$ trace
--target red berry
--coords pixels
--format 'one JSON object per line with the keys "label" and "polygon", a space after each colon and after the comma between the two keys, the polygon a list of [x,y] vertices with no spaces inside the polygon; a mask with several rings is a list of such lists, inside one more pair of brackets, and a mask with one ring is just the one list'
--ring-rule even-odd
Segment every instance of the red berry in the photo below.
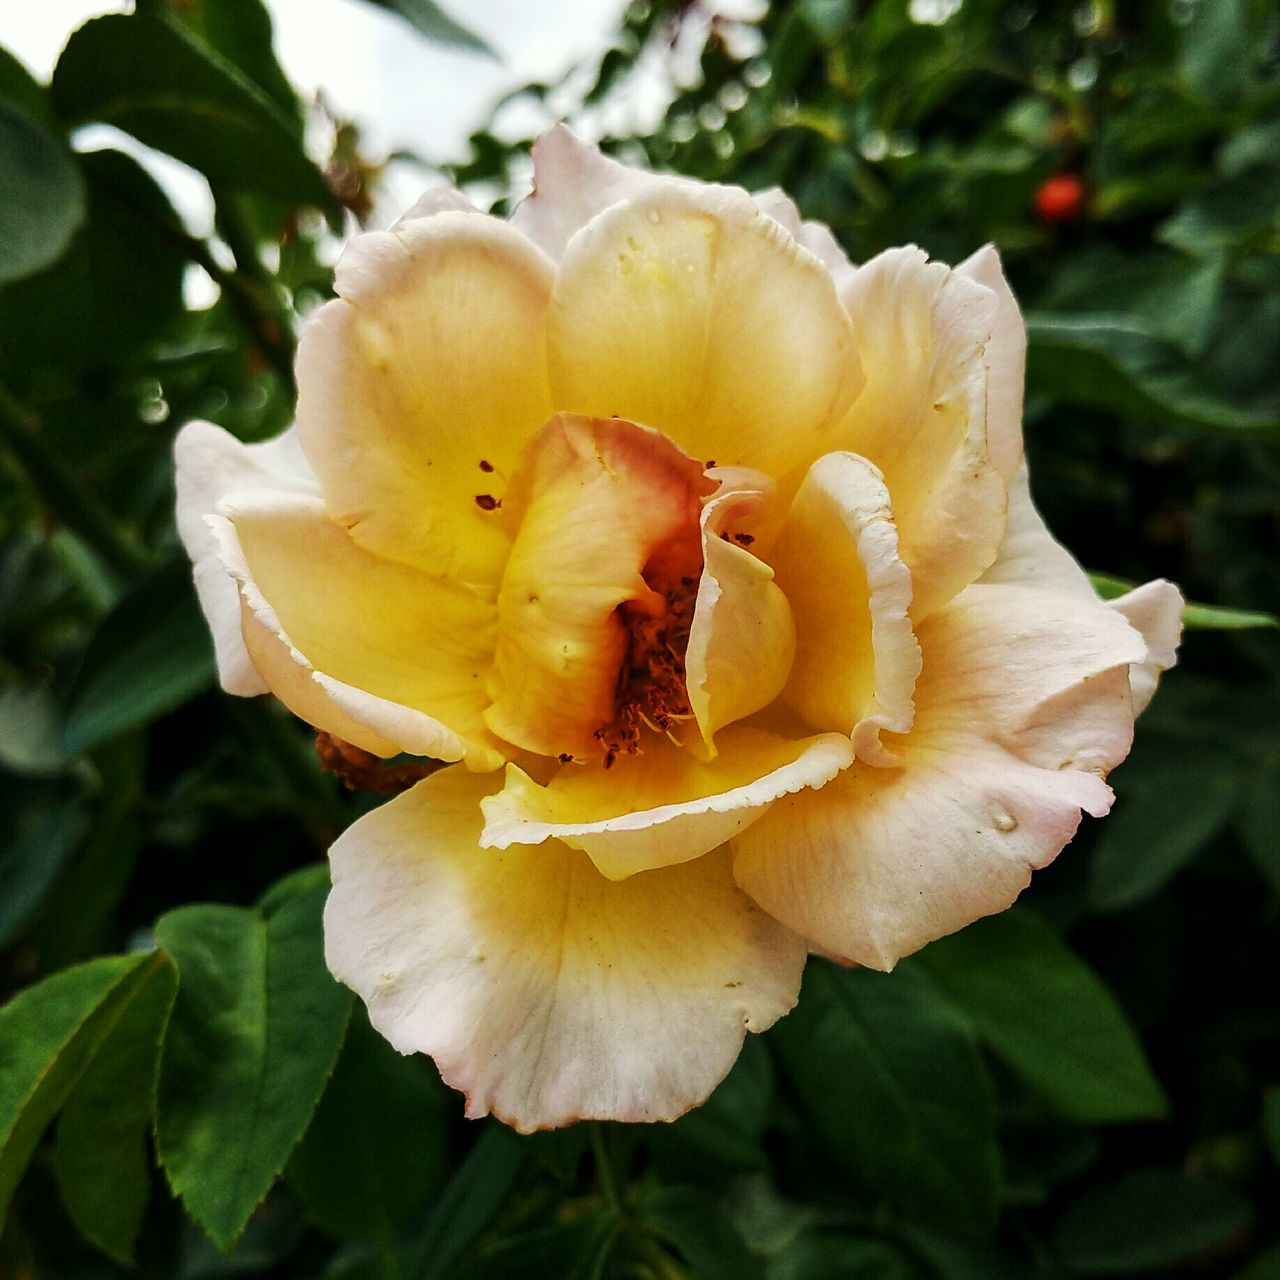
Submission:
{"label": "red berry", "polygon": [[1053,225],[1059,225],[1075,221],[1081,215],[1086,199],[1085,186],[1078,175],[1068,173],[1055,175],[1043,181],[1037,189],[1034,199],[1035,214],[1042,222]]}

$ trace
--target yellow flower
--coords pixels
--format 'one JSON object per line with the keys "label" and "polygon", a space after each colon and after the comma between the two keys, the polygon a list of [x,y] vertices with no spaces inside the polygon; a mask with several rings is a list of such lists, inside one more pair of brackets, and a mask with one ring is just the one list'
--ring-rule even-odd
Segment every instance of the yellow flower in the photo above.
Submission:
{"label": "yellow flower", "polygon": [[375,1026],[402,1052],[429,1052],[475,1116],[491,1111],[523,1130],[585,1118],[670,1119],[704,1099],[733,1063],[746,1032],[764,1029],[793,1005],[808,951],[885,969],[926,942],[1006,905],[1112,795],[1102,777],[1128,751],[1134,719],[1177,644],[1179,594],[1155,582],[1108,607],[1033,511],[1021,460],[1022,320],[990,247],[953,270],[905,247],[853,268],[824,227],[802,223],[787,198],[631,172],[556,128],[535,149],[535,190],[507,223],[475,212],[457,192],[431,192],[390,231],[357,236],[338,265],[335,299],[310,321],[300,347],[298,425],[269,445],[244,446],[210,424],[188,425],[178,441],[179,518],[228,692],[272,693],[321,731],[382,758],[407,752],[455,762],[360,820],[336,842],[325,936],[329,966],[366,1000]]}

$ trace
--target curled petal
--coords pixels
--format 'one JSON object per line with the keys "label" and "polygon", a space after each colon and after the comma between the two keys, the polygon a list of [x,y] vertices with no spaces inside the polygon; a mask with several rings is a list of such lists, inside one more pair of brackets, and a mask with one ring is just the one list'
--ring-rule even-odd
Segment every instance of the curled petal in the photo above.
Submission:
{"label": "curled petal", "polygon": [[722,728],[771,704],[785,686],[795,652],[795,627],[786,597],[774,581],[774,570],[747,548],[754,544],[757,518],[764,515],[773,494],[772,481],[757,472],[718,469],[710,474],[721,479],[721,488],[704,504],[701,520],[703,565],[685,657],[688,699],[707,755],[715,756],[714,735]]}
{"label": "curled petal", "polygon": [[444,212],[478,213],[476,206],[461,192],[451,186],[437,186],[427,190],[419,198],[392,226],[392,232],[414,220],[431,217]]}
{"label": "curled petal", "polygon": [[1127,667],[1145,652],[1145,643],[1114,611],[1095,601],[1090,607],[1058,593],[975,585],[931,617],[918,629],[925,662],[916,697],[917,715],[900,770],[874,770],[858,764],[817,793],[788,797],[735,842],[737,880],[766,910],[824,951],[884,970],[933,938],[1008,906],[1027,883],[1032,870],[1048,864],[1077,830],[1081,809],[1097,817],[1107,813],[1112,794],[1100,775],[1126,755],[1133,731]]}
{"label": "curled petal", "polygon": [[593,1118],[634,1121],[671,1120],[705,1099],[735,1061],[746,1032],[763,1030],[794,1004],[804,959],[804,943],[761,912],[733,884],[727,851],[615,884],[602,877],[582,854],[559,845],[478,852],[483,781],[449,768],[362,818],[338,840],[330,852],[334,887],[325,913],[326,958],[333,973],[366,999],[374,1026],[401,1052],[433,1055],[447,1083],[466,1092],[468,1117],[492,1113],[523,1132]]}
{"label": "curled petal", "polygon": [[496,585],[509,548],[507,533],[495,515],[524,444],[552,412],[544,368],[545,317],[554,269],[550,261],[508,225],[483,215],[446,210],[404,222],[393,232],[372,232],[354,239],[339,263],[335,285],[339,296],[311,318],[300,342],[298,428],[303,449],[320,479],[329,513],[362,545],[379,554],[461,582]]}
{"label": "curled petal", "polygon": [[613,770],[568,765],[544,788],[519,769],[509,765],[505,789],[481,802],[487,819],[481,841],[486,847],[504,848],[554,839],[586,852],[603,875],[616,881],[639,872],[697,859],[747,828],[780,797],[801,789],[822,787],[852,762],[848,738],[829,734],[795,741],[741,726],[724,731],[715,763],[707,764],[656,736],[641,756],[623,758]]}
{"label": "curled petal", "polygon": [[625,602],[638,601],[644,611],[661,611],[666,605],[641,574],[654,556],[688,541],[696,562],[696,531],[702,493],[708,486],[700,466],[659,434],[620,419],[596,420],[560,413],[535,438],[513,483],[507,516],[517,531],[498,595],[499,640],[489,688],[493,703],[485,717],[494,732],[526,749],[546,755],[590,753],[594,748],[592,733],[613,718],[619,670],[627,650],[627,632],[616,610]]}
{"label": "curled petal", "polygon": [[1130,668],[1130,686],[1135,717],[1145,710],[1154,695],[1160,675],[1176,663],[1178,646],[1182,632],[1183,597],[1177,587],[1165,580],[1159,579],[1142,585],[1122,596],[1108,602],[1144,639],[1148,648],[1144,659]]}
{"label": "curled petal", "polygon": [[573,237],[560,264],[550,311],[548,353],[553,396],[560,407],[603,417],[618,415],[663,431],[690,454],[711,463],[748,466],[776,476],[820,452],[861,381],[848,322],[827,270],[742,193],[731,189],[672,186],[644,193],[602,212]]}
{"label": "curled petal", "polygon": [[795,614],[798,639],[796,657],[785,692],[786,701],[813,727],[851,734],[858,758],[881,767],[899,764],[899,757],[881,742],[881,732],[907,733],[913,724],[913,690],[921,669],[921,655],[909,615],[912,593],[911,576],[899,555],[899,540],[887,490],[877,469],[864,459],[851,453],[832,453],[814,463],[802,483],[772,555],[779,583]]}
{"label": "curled petal", "polygon": [[978,578],[993,561],[1005,530],[1007,484],[990,456],[988,444],[986,351],[1000,310],[993,290],[928,259],[918,248],[888,250],[858,269],[842,296],[851,318],[867,381],[842,427],[839,445],[871,460],[884,475],[900,531],[900,552],[913,577],[912,617],[918,622]]}
{"label": "curled petal", "polygon": [[753,194],[752,198],[761,211],[781,224],[801,246],[818,258],[829,271],[838,290],[847,283],[855,271],[844,250],[827,226],[819,222],[802,220],[796,205],[780,188],[775,187]]}
{"label": "curled petal", "polygon": [[274,489],[283,492],[317,493],[318,483],[298,445],[296,434],[292,428],[272,441],[246,445],[212,422],[192,422],[184,426],[175,440],[178,533],[193,564],[197,595],[213,636],[217,666],[222,687],[226,692],[248,697],[267,692],[267,687],[247,652],[241,628],[241,602],[237,585],[220,563],[217,539],[206,521],[226,495],[245,489]]}
{"label": "curled petal", "polygon": [[319,497],[247,491],[225,499],[213,523],[225,569],[239,582],[245,608],[244,635],[255,665],[273,692],[303,719],[381,756],[407,751],[446,760],[465,759],[472,768],[496,769],[508,753],[484,725],[485,681],[496,640],[496,607],[471,591],[408,566],[372,557],[326,516]]}

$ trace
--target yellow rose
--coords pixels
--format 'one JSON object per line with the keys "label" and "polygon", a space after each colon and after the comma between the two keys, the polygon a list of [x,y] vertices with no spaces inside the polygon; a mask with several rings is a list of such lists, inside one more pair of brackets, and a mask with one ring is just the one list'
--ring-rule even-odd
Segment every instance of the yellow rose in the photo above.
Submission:
{"label": "yellow rose", "polygon": [[272,693],[322,732],[381,758],[407,752],[455,762],[360,820],[334,845],[325,941],[331,970],[366,1000],[374,1024],[401,1052],[429,1052],[476,1117],[491,1111],[524,1131],[584,1118],[671,1119],[705,1098],[734,1062],[746,1031],[763,1030],[793,1005],[809,951],[885,969],[929,940],[1006,906],[1074,834],[1082,810],[1102,816],[1113,798],[1103,776],[1129,749],[1134,717],[1173,658],[1181,601],[1174,587],[1154,582],[1109,607],[1033,511],[1021,460],[1022,320],[990,247],[953,270],[905,247],[853,268],[825,228],[801,222],[787,198],[632,172],[555,128],[535,148],[535,190],[507,223],[476,212],[457,192],[431,192],[391,230],[356,237],[337,268],[336,293],[301,339],[297,427],[270,444],[246,447],[210,424],[188,425],[178,440],[179,518],[228,692]]}

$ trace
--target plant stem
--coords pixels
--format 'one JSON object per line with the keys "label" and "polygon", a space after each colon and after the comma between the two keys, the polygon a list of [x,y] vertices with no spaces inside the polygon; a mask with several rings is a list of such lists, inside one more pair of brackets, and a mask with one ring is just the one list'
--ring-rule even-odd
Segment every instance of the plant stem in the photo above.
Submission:
{"label": "plant stem", "polygon": [[617,1185],[612,1164],[608,1152],[606,1140],[602,1125],[597,1121],[589,1122],[590,1140],[598,1178],[602,1192],[610,1205],[620,1215],[625,1216],[626,1210]]}

